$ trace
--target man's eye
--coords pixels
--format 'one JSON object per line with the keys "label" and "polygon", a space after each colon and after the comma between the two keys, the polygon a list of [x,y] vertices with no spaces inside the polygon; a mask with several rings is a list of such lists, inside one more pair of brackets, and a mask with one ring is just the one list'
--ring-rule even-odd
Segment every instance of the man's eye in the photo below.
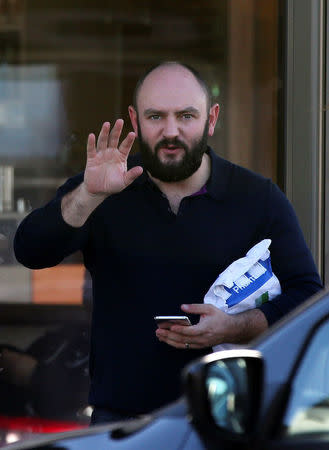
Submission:
{"label": "man's eye", "polygon": [[156,114],[154,114],[149,117],[151,120],[159,120],[160,119],[160,115]]}
{"label": "man's eye", "polygon": [[183,114],[183,118],[186,119],[191,119],[192,117],[192,115],[187,113],[185,114]]}

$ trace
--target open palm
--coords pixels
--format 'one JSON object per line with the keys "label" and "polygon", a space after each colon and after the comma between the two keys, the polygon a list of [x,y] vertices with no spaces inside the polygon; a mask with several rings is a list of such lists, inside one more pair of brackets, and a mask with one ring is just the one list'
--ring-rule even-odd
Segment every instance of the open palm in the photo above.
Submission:
{"label": "open palm", "polygon": [[88,135],[87,148],[87,160],[84,177],[84,183],[87,190],[90,194],[105,194],[110,195],[121,191],[134,181],[137,177],[141,175],[143,169],[139,166],[133,168],[127,171],[127,159],[135,138],[135,133],[130,132],[119,146],[119,140],[122,132],[123,124],[123,119],[118,119],[110,132],[110,122],[104,123],[98,137],[97,142],[94,134]]}

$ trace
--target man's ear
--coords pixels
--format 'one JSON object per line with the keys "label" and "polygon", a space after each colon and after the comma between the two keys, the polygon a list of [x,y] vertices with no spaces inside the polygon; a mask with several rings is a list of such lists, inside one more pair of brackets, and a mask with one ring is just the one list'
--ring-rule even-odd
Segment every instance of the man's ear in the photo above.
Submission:
{"label": "man's ear", "polygon": [[213,136],[215,128],[219,113],[220,109],[219,104],[215,103],[210,109],[209,114],[209,129],[208,134],[209,136]]}
{"label": "man's ear", "polygon": [[137,112],[134,107],[130,105],[128,108],[129,115],[133,129],[136,135],[137,137],[138,135],[138,127]]}

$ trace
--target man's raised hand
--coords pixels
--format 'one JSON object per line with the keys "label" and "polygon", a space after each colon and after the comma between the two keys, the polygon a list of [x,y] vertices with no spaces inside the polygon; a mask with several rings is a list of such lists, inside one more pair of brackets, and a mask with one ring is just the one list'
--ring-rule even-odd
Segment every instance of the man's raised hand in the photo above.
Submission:
{"label": "man's raised hand", "polygon": [[89,194],[105,196],[120,192],[135,180],[139,176],[142,174],[143,169],[139,166],[134,167],[128,171],[127,168],[127,159],[135,139],[135,132],[130,132],[123,141],[119,144],[123,126],[123,120],[118,118],[110,132],[110,122],[104,122],[96,143],[96,138],[94,134],[88,135],[87,148],[87,160],[84,177],[84,184],[86,189]]}

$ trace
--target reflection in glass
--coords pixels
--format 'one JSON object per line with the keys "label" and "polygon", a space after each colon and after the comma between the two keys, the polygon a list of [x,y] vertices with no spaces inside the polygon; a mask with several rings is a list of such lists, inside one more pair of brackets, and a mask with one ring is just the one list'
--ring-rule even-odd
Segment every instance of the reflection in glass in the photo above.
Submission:
{"label": "reflection in glass", "polygon": [[246,361],[240,357],[230,359],[218,361],[210,365],[207,376],[206,386],[207,386],[209,402],[212,416],[215,422],[218,426],[234,433],[241,434],[246,432],[249,416],[248,375]]}
{"label": "reflection in glass", "polygon": [[284,419],[282,431],[284,435],[293,436],[304,434],[311,434],[323,432],[328,433],[329,429],[329,349],[328,345],[329,331],[329,324],[327,321],[317,330],[309,345],[295,377],[293,381],[289,403]]}
{"label": "reflection in glass", "polygon": [[[88,405],[87,399],[89,383],[89,324],[68,323],[63,325],[53,324],[47,327],[38,325],[21,327],[8,326],[3,328],[0,334],[0,364],[1,368],[0,375],[0,421],[2,416],[24,416],[65,420],[79,422],[86,422],[79,412]],[[29,338],[30,342],[26,345]]]}
{"label": "reflection in glass", "polygon": [[[195,66],[209,82],[214,99],[221,107],[220,120],[209,142],[216,152],[226,158],[276,180],[277,174],[279,69],[277,56],[279,37],[279,13],[277,0],[230,0],[201,2],[194,0],[171,3],[161,0],[156,3],[145,0],[124,0],[120,2],[98,0],[45,2],[0,2],[0,150],[1,164],[11,165],[15,170],[12,214],[0,214],[0,232],[10,241],[12,236],[2,230],[9,220],[13,221],[12,231],[30,207],[36,208],[46,203],[66,178],[83,170],[85,163],[85,144],[89,132],[98,132],[103,122],[121,117],[125,120],[124,134],[131,129],[127,112],[137,79],[145,69],[162,60],[178,60]],[[10,267],[7,261],[17,267],[11,248],[2,262],[0,278],[10,280],[0,292],[0,302],[34,303],[32,294],[35,290],[34,278],[28,271]],[[74,254],[64,264],[81,264],[81,254]],[[66,303],[76,303],[67,292]],[[137,142],[134,151],[139,151]]]}

